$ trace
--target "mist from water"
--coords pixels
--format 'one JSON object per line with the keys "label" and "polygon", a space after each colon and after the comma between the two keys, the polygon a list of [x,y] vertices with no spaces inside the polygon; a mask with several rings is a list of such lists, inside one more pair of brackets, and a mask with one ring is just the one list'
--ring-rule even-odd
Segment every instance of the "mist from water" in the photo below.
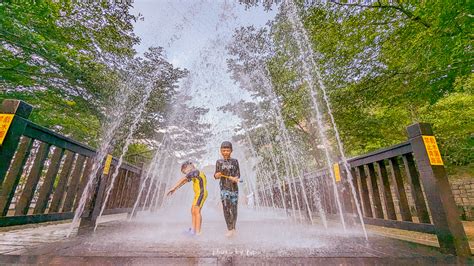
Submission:
{"label": "mist from water", "polygon": [[[329,243],[323,241],[319,243],[304,234],[309,232],[314,235],[357,235],[356,231],[346,227],[338,190],[334,178],[331,146],[326,131],[325,116],[329,116],[337,142],[337,148],[349,177],[353,195],[356,195],[351,175],[330,106],[329,98],[319,70],[314,60],[310,44],[300,20],[297,8],[292,1],[286,1],[282,6],[294,28],[294,33],[302,58],[303,77],[311,88],[311,98],[319,135],[323,146],[326,165],[332,185],[342,228],[331,226],[338,223],[329,219],[321,203],[320,192],[316,186],[304,182],[307,166],[295,144],[295,139],[286,126],[282,114],[282,106],[277,97],[265,61],[255,70],[252,77],[241,77],[248,82],[258,82],[248,86],[261,86],[272,102],[269,110],[258,110],[271,113],[272,121],[260,121],[264,134],[264,140],[273,152],[277,146],[282,148],[281,154],[270,153],[270,172],[260,160],[256,147],[258,140],[252,139],[249,126],[231,115],[217,121],[209,115],[199,122],[210,123],[212,135],[207,139],[207,149],[196,162],[198,168],[212,165],[211,161],[218,155],[218,144],[235,136],[237,127],[245,135],[244,140],[235,144],[236,150],[248,156],[238,158],[246,175],[240,187],[242,199],[248,196],[254,199],[254,204],[240,203],[238,227],[241,221],[244,225],[234,244],[249,244],[249,250],[263,250],[277,245],[282,249],[292,246],[308,248]],[[180,163],[187,159],[187,151],[180,147],[179,130],[190,130],[191,121],[185,119],[190,115],[184,110],[175,106],[167,114],[169,118],[155,141],[159,144],[151,160],[145,168],[129,222],[137,226],[126,236],[121,236],[125,241],[130,238],[132,242],[145,240],[183,243],[187,239],[179,234],[190,222],[189,208],[193,193],[189,185],[185,185],[171,197],[166,197],[165,193],[182,175],[179,170]],[[229,74],[221,69],[227,67],[226,60],[230,55],[223,49],[232,39],[225,31],[233,31],[240,11],[236,11],[237,5],[222,5],[219,20],[220,26],[215,28],[216,34],[203,49],[196,51],[199,55],[190,71],[190,75],[181,85],[177,98],[191,106],[208,106],[227,100],[231,103],[253,100],[249,93],[236,86],[228,87]],[[125,109],[119,105],[109,114],[113,118],[104,133],[103,142],[74,218],[74,225],[82,213],[100,165],[111,148],[111,143],[120,126],[129,129],[119,160],[120,165],[131,141],[150,93],[146,89],[140,103],[133,111],[138,114],[128,125],[123,125]],[[225,229],[220,204],[218,181],[213,180],[213,173],[208,173],[209,195],[203,210],[203,229],[213,233],[204,235],[198,242],[205,244],[214,240],[227,245],[227,239],[216,237],[216,230],[208,226],[209,221],[224,233]],[[169,48],[177,45],[185,34],[186,28],[199,18],[199,12],[207,3],[200,1],[190,6],[194,11],[185,10],[183,20],[177,24],[176,31],[168,43]],[[103,212],[118,173],[118,166],[112,176],[99,217]],[[279,131],[279,140],[272,140],[267,124],[275,126]],[[127,87],[117,100],[127,102],[131,90]],[[157,230],[151,234],[146,230],[150,224],[156,225]],[[317,215],[324,229],[320,228],[312,215]],[[361,218],[359,199],[354,198]],[[278,206],[277,198],[290,200],[281,202],[282,206]],[[285,165],[282,173],[278,168],[279,164]],[[252,227],[252,223],[260,225],[260,230]],[[365,237],[367,237],[364,224],[361,220]],[[288,186],[288,191],[283,190],[284,185]],[[211,108],[211,115],[217,112]],[[328,113],[323,113],[323,105]],[[272,235],[272,230],[280,233]],[[211,31],[213,27],[205,27]],[[310,202],[310,195],[314,202]]]}

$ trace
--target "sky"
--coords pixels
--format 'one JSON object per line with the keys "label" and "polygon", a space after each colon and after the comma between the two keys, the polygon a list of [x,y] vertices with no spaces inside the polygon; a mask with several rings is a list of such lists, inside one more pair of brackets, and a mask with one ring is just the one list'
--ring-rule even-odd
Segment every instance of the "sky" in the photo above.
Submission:
{"label": "sky", "polygon": [[[191,105],[210,109],[209,113],[204,117],[202,122],[211,123],[211,131],[214,135],[207,145],[208,151],[200,165],[212,164],[219,157],[219,146],[222,141],[231,139],[233,131],[239,122],[239,118],[217,111],[218,107],[241,100],[251,100],[248,92],[238,87],[231,78],[227,70],[226,60],[228,56],[225,47],[231,41],[234,28],[253,25],[257,27],[262,26],[274,17],[276,11],[264,11],[262,7],[255,7],[247,10],[235,0],[134,0],[132,14],[141,14],[142,19],[135,23],[135,34],[141,38],[141,43],[135,47],[139,53],[143,53],[151,46],[160,46],[164,48],[166,57],[174,66],[188,69],[190,73],[191,85],[188,93],[193,99]],[[242,154],[241,147],[235,147],[236,154]]]}

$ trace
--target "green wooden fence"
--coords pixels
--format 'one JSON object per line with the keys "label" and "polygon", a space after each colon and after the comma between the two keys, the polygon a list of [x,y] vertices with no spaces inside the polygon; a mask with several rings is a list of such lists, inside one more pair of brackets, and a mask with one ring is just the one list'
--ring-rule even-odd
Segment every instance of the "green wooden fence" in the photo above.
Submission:
{"label": "green wooden fence", "polygon": [[[28,118],[33,108],[24,102],[16,100],[4,100],[0,108],[0,114],[14,114],[13,118],[0,148],[0,226],[7,226],[70,219],[72,218],[88,180],[96,152],[92,148],[33,123]],[[130,213],[137,196],[142,173],[142,168],[124,162],[120,168],[104,214]],[[95,178],[93,192],[86,205],[87,207],[82,217],[81,226],[93,226],[103,201],[105,188],[110,185],[110,178],[117,164],[115,157],[111,164],[111,168],[108,174],[100,174]],[[141,202],[140,208],[147,203]],[[5,123],[0,128],[5,128]]]}
{"label": "green wooden fence", "polygon": [[[359,200],[364,223],[374,225],[433,234],[437,236],[440,247],[443,252],[460,256],[471,256],[468,240],[462,225],[441,157],[437,148],[430,124],[418,123],[408,127],[407,131],[409,139],[405,142],[348,160],[356,196],[352,194],[347,172],[341,163],[337,166],[340,170],[340,181],[336,184],[343,207],[344,214],[348,222],[358,222],[355,198]],[[283,208],[285,200],[286,206],[291,206],[290,188],[298,192],[299,198],[292,201],[303,203],[301,187],[305,189],[311,211],[317,213],[316,200],[314,196],[318,195],[320,202],[327,215],[335,218],[339,217],[333,189],[332,175],[328,169],[323,169],[316,172],[307,174],[303,180],[304,186],[300,185],[298,180],[282,186],[259,191],[260,204],[270,205],[271,201],[270,196],[279,208]],[[406,187],[410,187],[411,197],[407,196]],[[412,213],[410,206],[414,206],[414,213]],[[298,206],[301,210],[305,210],[304,206]]]}

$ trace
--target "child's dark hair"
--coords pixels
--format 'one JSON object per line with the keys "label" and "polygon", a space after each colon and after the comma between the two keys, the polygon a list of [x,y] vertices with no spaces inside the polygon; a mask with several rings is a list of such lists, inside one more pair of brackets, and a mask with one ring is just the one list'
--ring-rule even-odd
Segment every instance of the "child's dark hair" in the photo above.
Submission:
{"label": "child's dark hair", "polygon": [[223,148],[228,148],[232,150],[233,149],[232,144],[232,143],[228,141],[223,141],[225,142],[222,142],[221,146],[221,150]]}
{"label": "child's dark hair", "polygon": [[190,161],[188,161],[184,162],[181,166],[181,172],[183,172],[186,167],[191,166],[194,164]]}

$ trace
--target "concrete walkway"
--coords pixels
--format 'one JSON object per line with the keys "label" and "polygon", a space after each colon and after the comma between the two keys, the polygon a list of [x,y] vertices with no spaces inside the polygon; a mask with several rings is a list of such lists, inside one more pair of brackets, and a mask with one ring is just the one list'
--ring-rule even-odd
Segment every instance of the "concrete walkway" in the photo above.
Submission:
{"label": "concrete walkway", "polygon": [[170,206],[152,215],[141,213],[137,219],[129,221],[123,216],[100,224],[97,231],[91,235],[65,238],[70,224],[58,224],[26,229],[21,229],[0,233],[0,262],[25,264],[112,265],[122,264],[131,265],[157,264],[178,265],[188,264],[209,265],[289,264],[306,264],[310,265],[327,263],[334,264],[391,264],[398,265],[443,264],[460,262],[454,257],[440,254],[437,249],[370,234],[367,242],[361,230],[353,229],[345,231],[340,227],[327,228],[298,224],[274,213],[257,212],[249,209],[240,209],[238,224],[238,235],[229,239],[224,236],[226,229],[222,214],[217,208],[207,207],[203,212],[203,235],[196,237],[187,236],[183,232],[190,224],[189,210],[175,206]]}

